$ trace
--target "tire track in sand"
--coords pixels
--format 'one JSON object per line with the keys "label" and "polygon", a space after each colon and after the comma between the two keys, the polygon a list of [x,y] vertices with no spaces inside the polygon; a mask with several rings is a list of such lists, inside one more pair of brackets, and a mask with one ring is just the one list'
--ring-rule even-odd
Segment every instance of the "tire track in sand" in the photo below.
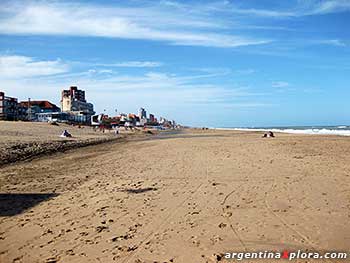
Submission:
{"label": "tire track in sand", "polygon": [[[314,243],[307,237],[294,228],[286,221],[280,216],[276,213],[275,213],[270,205],[267,200],[269,194],[276,184],[276,179],[275,179],[271,186],[269,191],[265,192],[264,202],[266,210],[275,217],[287,228],[296,234],[302,239],[300,240],[305,240],[313,251],[320,251],[319,247]],[[326,262],[333,262],[330,260],[324,259],[321,261]],[[302,243],[303,245],[303,242],[299,242]]]}
{"label": "tire track in sand", "polygon": [[230,192],[226,195],[221,203],[222,207],[222,212],[223,212],[222,216],[226,218],[225,219],[230,227],[231,230],[236,237],[239,241],[241,245],[245,252],[246,250],[247,252],[247,247],[245,243],[241,237],[238,233],[238,231],[234,228],[230,219],[226,216],[224,216],[225,212],[225,207],[223,207],[225,204],[228,198],[233,194],[239,189],[240,189],[243,184],[240,184],[239,186],[235,188]]}
{"label": "tire track in sand", "polygon": [[186,201],[188,201],[191,197],[195,196],[198,192],[204,185],[208,185],[209,180],[208,175],[209,177],[208,166],[208,156],[206,153],[206,159],[205,178],[205,182],[206,183],[202,182],[197,186],[195,190],[191,192],[188,196],[178,203],[175,207],[162,221],[162,222],[152,229],[150,233],[140,242],[139,241],[138,249],[130,253],[133,253],[127,257],[124,261],[121,262],[125,263],[128,263],[138,255],[142,249],[144,244],[148,241],[152,240],[156,233],[163,229],[166,224],[168,223],[169,219],[173,217],[183,205]]}
{"label": "tire track in sand", "polygon": [[267,192],[265,192],[264,198],[264,202],[266,210],[275,217],[287,228],[299,236],[301,239],[302,240],[306,241],[313,250],[315,250],[315,244],[307,237],[294,228],[286,221],[280,216],[276,213],[274,212],[267,199],[268,199],[269,192],[276,186],[276,178]]}
{"label": "tire track in sand", "polygon": [[190,193],[189,195],[176,205],[175,209],[172,209],[172,212],[169,213],[162,221],[162,222],[152,229],[151,230],[149,234],[138,244],[138,249],[128,255],[128,257],[124,260],[121,262],[125,263],[129,262],[133,259],[139,254],[143,247],[143,244],[148,243],[145,241],[151,241],[154,236],[157,232],[160,232],[168,222],[170,218],[174,216],[182,205],[192,197],[201,189],[204,184],[200,183],[195,190]]}

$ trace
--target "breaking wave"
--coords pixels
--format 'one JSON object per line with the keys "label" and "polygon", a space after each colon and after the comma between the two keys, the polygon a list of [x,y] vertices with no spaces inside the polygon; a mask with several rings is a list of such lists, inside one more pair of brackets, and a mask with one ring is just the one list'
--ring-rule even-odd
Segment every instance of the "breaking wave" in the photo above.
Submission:
{"label": "breaking wave", "polygon": [[335,135],[346,136],[350,136],[350,131],[349,126],[336,126],[333,128],[272,128],[274,127],[268,128],[217,128],[215,129],[226,130],[248,131],[259,131],[264,132],[268,131],[284,133],[296,134],[300,134],[321,135]]}

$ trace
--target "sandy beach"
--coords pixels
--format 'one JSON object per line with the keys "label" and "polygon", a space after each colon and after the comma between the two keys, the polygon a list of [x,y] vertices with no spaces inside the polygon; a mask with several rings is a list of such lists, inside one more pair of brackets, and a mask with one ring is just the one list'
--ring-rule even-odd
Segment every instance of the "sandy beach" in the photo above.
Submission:
{"label": "sandy beach", "polygon": [[[324,136],[277,134],[276,138],[261,138],[261,133],[249,132],[203,130],[185,130],[178,133],[161,135],[127,141],[118,141],[71,150],[3,166],[0,170],[0,263],[19,262],[130,262],[134,263],[149,262],[226,262],[223,255],[227,252],[263,251],[347,251],[350,247],[350,138],[337,136]],[[348,262],[343,260],[310,260],[303,259],[292,262]],[[257,262],[271,262],[271,260],[258,260]],[[3,138],[1,143],[10,142]],[[250,259],[241,262],[255,262]]]}
{"label": "sandy beach", "polygon": [[[92,127],[86,126],[70,125],[62,123],[54,125],[47,123],[34,122],[30,123],[26,122],[20,122],[0,121],[0,147],[3,151],[0,151],[0,167],[5,164],[23,160],[27,160],[40,155],[42,156],[60,151],[61,152],[74,148],[97,144],[114,140],[118,138],[123,138],[127,135],[135,135],[135,133],[129,131],[121,130],[118,136],[115,135],[113,130],[106,130],[103,132],[97,129],[95,131]],[[62,138],[60,136],[65,129],[72,135],[72,138]]]}

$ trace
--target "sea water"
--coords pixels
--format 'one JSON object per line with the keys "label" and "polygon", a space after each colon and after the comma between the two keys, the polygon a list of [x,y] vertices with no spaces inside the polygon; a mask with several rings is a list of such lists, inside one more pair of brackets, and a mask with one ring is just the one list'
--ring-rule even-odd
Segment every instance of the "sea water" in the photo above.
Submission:
{"label": "sea water", "polygon": [[264,132],[268,131],[277,132],[297,134],[301,134],[324,135],[333,135],[350,136],[350,126],[346,125],[341,125],[337,126],[299,126],[277,127],[246,127],[224,128],[215,128],[217,129],[228,130],[251,131],[259,131]]}

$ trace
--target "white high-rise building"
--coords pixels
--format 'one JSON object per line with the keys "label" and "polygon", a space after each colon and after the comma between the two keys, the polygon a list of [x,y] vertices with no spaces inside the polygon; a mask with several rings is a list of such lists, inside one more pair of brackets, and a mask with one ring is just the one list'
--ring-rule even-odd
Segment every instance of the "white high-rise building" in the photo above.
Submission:
{"label": "white high-rise building", "polygon": [[63,90],[62,93],[61,102],[61,106],[62,112],[66,112],[73,116],[75,121],[77,122],[88,123],[91,121],[91,117],[95,114],[94,108],[92,103],[88,103],[85,98],[85,91],[81,90],[79,90],[76,86],[72,86],[69,90]]}

